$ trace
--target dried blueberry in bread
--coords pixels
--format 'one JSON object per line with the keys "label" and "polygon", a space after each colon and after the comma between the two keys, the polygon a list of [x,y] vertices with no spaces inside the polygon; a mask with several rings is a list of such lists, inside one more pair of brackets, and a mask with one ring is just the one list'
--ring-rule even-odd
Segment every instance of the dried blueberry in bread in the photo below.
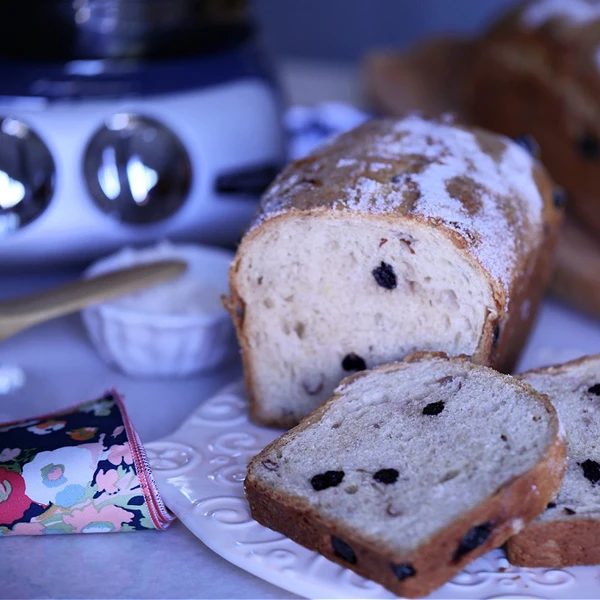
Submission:
{"label": "dried blueberry in bread", "polygon": [[401,120],[373,120],[338,138],[285,169],[264,196],[256,221],[240,245],[230,273],[231,299],[225,299],[240,341],[252,419],[263,425],[291,426],[328,398],[339,381],[350,373],[397,360],[420,349],[471,355],[474,361],[509,371],[525,340],[547,278],[560,213],[554,206],[550,179],[529,152],[510,139],[451,123],[450,119],[428,120],[414,114]]}
{"label": "dried blueberry in bread", "polygon": [[563,482],[557,496],[534,522],[507,543],[508,558],[514,564],[531,567],[549,567],[600,564],[600,395],[600,354],[577,360],[566,364],[528,372],[519,376],[541,392],[547,394],[556,409],[566,434],[567,446],[567,468]]}
{"label": "dried blueberry in bread", "polygon": [[[343,381],[333,396],[299,424],[263,450],[249,463],[245,486],[253,517],[260,523],[383,585],[403,598],[425,596],[482,553],[500,545],[543,511],[559,488],[565,465],[565,447],[555,410],[546,397],[524,383],[461,357],[451,359],[440,353],[419,353],[402,362],[355,374]],[[422,409],[433,404],[445,407],[435,414],[428,414]],[[327,488],[314,487],[315,476],[320,480],[327,473]]]}

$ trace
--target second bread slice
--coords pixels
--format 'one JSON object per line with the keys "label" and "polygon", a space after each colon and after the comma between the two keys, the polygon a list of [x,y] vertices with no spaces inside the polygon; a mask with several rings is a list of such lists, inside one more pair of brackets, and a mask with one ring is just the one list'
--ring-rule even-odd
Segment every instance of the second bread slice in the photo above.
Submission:
{"label": "second bread slice", "polygon": [[565,449],[555,411],[549,401],[526,384],[460,358],[449,359],[443,354],[421,353],[401,362],[347,378],[332,397],[298,426],[268,446],[250,462],[245,486],[254,519],[368,578],[373,579],[401,596],[420,597],[446,582],[469,561],[501,544],[542,512],[559,487],[564,469]]}
{"label": "second bread slice", "polygon": [[595,355],[560,365],[528,372],[519,376],[547,395],[555,406],[566,432],[567,444],[567,468],[563,482],[556,498],[548,504],[547,509],[528,527],[509,541],[507,551],[510,562],[517,565],[529,567],[551,567],[600,564],[600,355]]}

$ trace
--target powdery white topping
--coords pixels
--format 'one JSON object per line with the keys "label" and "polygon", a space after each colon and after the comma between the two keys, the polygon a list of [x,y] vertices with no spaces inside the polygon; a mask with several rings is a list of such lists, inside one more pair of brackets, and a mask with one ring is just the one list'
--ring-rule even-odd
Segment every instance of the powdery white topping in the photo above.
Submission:
{"label": "powdery white topping", "polygon": [[[414,208],[414,213],[433,219],[441,219],[462,235],[471,232],[480,236],[470,242],[476,256],[491,275],[507,285],[512,276],[518,254],[516,244],[515,226],[521,230],[531,227],[540,230],[543,201],[532,175],[533,162],[528,153],[519,146],[508,141],[500,161],[483,152],[472,133],[448,125],[434,124],[417,117],[410,117],[397,124],[396,129],[406,133],[401,141],[404,146],[404,153],[410,152],[439,160],[430,164],[419,174],[409,176],[419,187],[421,195]],[[459,200],[450,196],[446,186],[453,177],[467,176],[480,186],[482,208],[474,213],[467,210]],[[521,204],[522,211],[515,211],[514,217],[520,221],[511,225],[507,220],[505,205],[507,196],[513,198]]]}
{"label": "powdery white topping", "polygon": [[[542,224],[543,201],[533,177],[534,160],[523,148],[507,139],[489,134],[486,139],[493,147],[488,154],[484,151],[475,135],[469,131],[453,126],[448,120],[429,121],[415,114],[399,121],[389,120],[355,145],[350,146],[345,157],[337,160],[336,164],[353,165],[348,169],[349,187],[341,190],[337,210],[382,215],[408,213],[426,218],[433,224],[442,223],[460,234],[473,254],[492,277],[501,283],[507,293],[519,262],[530,250],[525,244],[530,235],[533,240],[539,234]],[[254,226],[293,208],[295,199],[305,185],[301,176],[295,173],[275,183],[263,200],[262,211]],[[470,207],[448,193],[447,185],[455,178],[468,178],[476,206]],[[414,158],[424,164],[415,174],[409,169],[396,175],[394,183],[392,179],[399,161]],[[413,192],[416,198],[412,207],[403,211],[406,192]],[[390,170],[389,176],[377,174],[385,168]]]}
{"label": "powdery white topping", "polygon": [[[506,148],[500,161],[483,152],[472,133],[452,126],[428,121],[416,116],[411,116],[397,123],[394,130],[405,135],[400,140],[393,134],[381,138],[369,151],[375,156],[392,159],[409,154],[423,156],[432,161],[421,173],[404,175],[405,185],[400,184],[398,193],[386,194],[388,185],[362,176],[347,193],[346,204],[354,211],[385,214],[402,201],[399,197],[400,192],[407,189],[410,181],[421,192],[412,212],[434,221],[440,220],[466,238],[473,253],[493,277],[501,281],[507,292],[518,259],[517,236],[528,230],[540,231],[543,202],[532,176],[533,160],[521,147],[506,140]],[[451,179],[466,175],[478,185],[482,208],[473,214],[459,200],[449,195],[447,185]],[[508,196],[522,208],[514,213],[515,223],[508,223],[504,206]]]}
{"label": "powdery white topping", "polygon": [[392,165],[391,165],[387,163],[382,163],[372,162],[369,164],[369,168],[371,172],[377,172],[385,170],[389,170],[392,169]]}
{"label": "powdery white topping", "polygon": [[524,11],[522,17],[522,23],[531,28],[536,28],[542,26],[551,19],[562,18],[577,25],[582,25],[600,19],[600,2],[585,0],[539,0],[529,5]]}
{"label": "powdery white topping", "polygon": [[340,159],[337,164],[336,166],[337,168],[341,168],[354,165],[357,163],[356,159]]}

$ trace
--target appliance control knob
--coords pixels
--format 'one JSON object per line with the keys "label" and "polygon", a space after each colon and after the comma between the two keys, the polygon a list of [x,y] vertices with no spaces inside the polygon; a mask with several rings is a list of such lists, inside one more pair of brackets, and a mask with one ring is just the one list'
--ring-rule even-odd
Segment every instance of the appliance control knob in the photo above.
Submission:
{"label": "appliance control knob", "polygon": [[106,120],[105,124],[95,133],[86,150],[84,160],[84,173],[88,189],[96,205],[104,212],[125,223],[137,224],[152,223],[164,220],[176,213],[185,202],[191,187],[192,171],[188,153],[181,142],[172,131],[154,119],[129,113],[119,113]]}
{"label": "appliance control knob", "polygon": [[9,117],[0,118],[0,237],[13,233],[36,220],[49,206],[54,192],[56,171],[54,162],[49,150],[42,140],[27,124]]}

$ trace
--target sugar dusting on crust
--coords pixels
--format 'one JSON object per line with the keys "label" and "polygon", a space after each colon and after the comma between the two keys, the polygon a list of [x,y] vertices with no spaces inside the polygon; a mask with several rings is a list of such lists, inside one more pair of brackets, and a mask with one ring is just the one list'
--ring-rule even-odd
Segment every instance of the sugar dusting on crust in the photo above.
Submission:
{"label": "sugar dusting on crust", "polygon": [[525,26],[532,28],[537,28],[542,26],[549,21],[555,19],[563,19],[576,25],[584,25],[591,22],[600,19],[600,3],[596,0],[538,0],[533,2],[524,9],[522,16],[522,21]]}
{"label": "sugar dusting on crust", "polygon": [[502,283],[506,293],[520,260],[527,256],[542,227],[543,201],[533,177],[534,161],[526,151],[506,138],[481,131],[475,132],[450,124],[448,120],[434,121],[413,115],[399,121],[389,119],[373,120],[352,131],[337,138],[336,144],[320,148],[309,157],[294,163],[279,176],[264,197],[254,226],[290,210],[306,211],[324,209],[379,215],[414,215],[426,219],[434,225],[444,225],[460,235],[472,253],[493,278]]}

